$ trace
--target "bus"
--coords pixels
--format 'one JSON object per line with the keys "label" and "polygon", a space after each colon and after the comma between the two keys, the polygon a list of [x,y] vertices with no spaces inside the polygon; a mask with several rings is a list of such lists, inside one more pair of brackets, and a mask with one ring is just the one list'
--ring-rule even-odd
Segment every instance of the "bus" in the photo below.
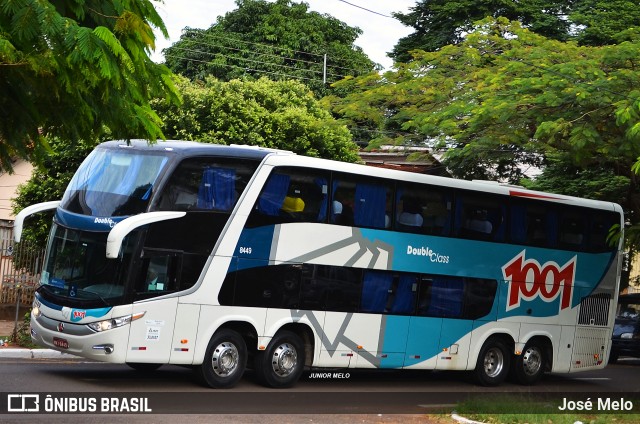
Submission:
{"label": "bus", "polygon": [[350,369],[469,370],[481,385],[499,385],[508,375],[521,384],[534,384],[546,372],[568,373],[603,368],[608,361],[620,278],[622,237],[611,238],[612,229],[623,228],[623,212],[618,204],[537,192],[496,183],[466,181],[320,159],[256,147],[211,145],[185,141],[115,141],[100,144],[80,165],[61,200],[30,206],[17,215],[14,230],[19,241],[26,216],[45,210],[55,210],[41,278],[31,312],[31,336],[35,344],[89,359],[128,365],[137,370],[152,371],[164,364],[188,365],[203,385],[214,388],[233,388],[248,367],[268,387],[291,387],[306,369]]}

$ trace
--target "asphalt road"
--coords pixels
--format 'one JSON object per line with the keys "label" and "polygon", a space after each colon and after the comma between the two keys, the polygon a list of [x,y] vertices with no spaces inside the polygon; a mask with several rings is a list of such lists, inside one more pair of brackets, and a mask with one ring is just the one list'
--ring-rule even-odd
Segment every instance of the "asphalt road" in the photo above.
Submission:
{"label": "asphalt road", "polygon": [[[468,373],[447,372],[385,371],[349,370],[306,372],[294,388],[278,390],[261,387],[254,380],[251,372],[247,372],[236,388],[229,390],[212,390],[196,384],[189,369],[175,366],[165,366],[152,373],[144,374],[131,370],[127,366],[63,359],[17,359],[1,358],[0,366],[0,409],[7,412],[8,396],[14,394],[38,394],[41,406],[47,398],[54,410],[47,421],[53,422],[62,417],[54,412],[86,408],[93,398],[94,409],[99,410],[105,401],[108,412],[129,413],[143,411],[134,415],[109,415],[109,422],[119,422],[116,418],[129,417],[125,422],[142,422],[152,414],[157,422],[175,422],[178,414],[191,414],[190,422],[205,422],[197,418],[215,414],[221,417],[236,417],[235,422],[334,422],[317,417],[369,417],[374,421],[358,418],[356,422],[395,422],[396,414],[408,414],[422,422],[431,422],[425,415],[451,411],[456,402],[467,399],[514,393],[533,398],[544,397],[556,403],[567,397],[583,400],[601,398],[618,400],[622,397],[638,396],[633,412],[640,413],[640,360],[625,359],[603,370],[561,375],[548,375],[537,385],[529,387],[506,383],[496,388],[478,387]],[[30,422],[24,414],[0,415],[0,422]],[[82,422],[101,422],[95,415],[82,415]],[[288,421],[283,416],[303,418]],[[75,406],[69,404],[69,398],[74,398]]]}

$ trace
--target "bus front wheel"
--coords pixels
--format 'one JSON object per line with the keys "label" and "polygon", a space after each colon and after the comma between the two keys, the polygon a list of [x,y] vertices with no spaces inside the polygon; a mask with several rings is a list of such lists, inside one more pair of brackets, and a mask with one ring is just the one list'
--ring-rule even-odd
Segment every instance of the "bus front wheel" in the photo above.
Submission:
{"label": "bus front wheel", "polygon": [[484,386],[497,386],[505,379],[509,371],[510,359],[510,354],[504,342],[499,339],[489,339],[483,346],[478,357],[475,370],[475,376],[478,383]]}
{"label": "bus front wheel", "polygon": [[227,329],[222,329],[215,333],[208,345],[203,363],[195,368],[196,377],[205,385],[212,388],[230,388],[236,385],[242,376],[246,367],[247,357],[247,350],[245,341],[237,332]]}
{"label": "bus front wheel", "polygon": [[539,344],[533,343],[528,343],[525,347],[521,354],[516,356],[513,366],[513,375],[519,384],[527,385],[531,385],[537,382],[543,375],[545,367],[545,359],[543,349]]}
{"label": "bus front wheel", "polygon": [[257,376],[261,383],[274,388],[281,388],[290,387],[296,383],[300,377],[304,369],[304,361],[305,355],[303,342],[298,335],[289,331],[281,331],[275,335],[265,350],[257,354],[255,360],[255,367]]}

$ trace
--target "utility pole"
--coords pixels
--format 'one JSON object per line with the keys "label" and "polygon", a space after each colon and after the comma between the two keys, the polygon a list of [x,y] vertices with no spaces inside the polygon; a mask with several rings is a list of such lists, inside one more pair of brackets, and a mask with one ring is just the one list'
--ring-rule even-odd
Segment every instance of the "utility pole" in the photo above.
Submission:
{"label": "utility pole", "polygon": [[324,54],[323,74],[323,84],[326,85],[327,66],[327,54]]}

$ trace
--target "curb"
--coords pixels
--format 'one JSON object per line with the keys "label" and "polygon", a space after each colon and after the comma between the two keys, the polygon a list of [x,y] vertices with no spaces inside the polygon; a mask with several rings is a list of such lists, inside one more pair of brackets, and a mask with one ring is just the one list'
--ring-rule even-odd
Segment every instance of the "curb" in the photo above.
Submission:
{"label": "curb", "polygon": [[77,356],[49,349],[38,349],[16,348],[8,348],[4,349],[0,349],[0,359],[4,358],[27,359],[61,359],[59,358],[77,359]]}
{"label": "curb", "polygon": [[478,421],[474,421],[466,418],[459,415],[454,412],[454,413],[451,414],[451,418],[458,422],[458,423],[465,424],[485,424],[483,423]]}

